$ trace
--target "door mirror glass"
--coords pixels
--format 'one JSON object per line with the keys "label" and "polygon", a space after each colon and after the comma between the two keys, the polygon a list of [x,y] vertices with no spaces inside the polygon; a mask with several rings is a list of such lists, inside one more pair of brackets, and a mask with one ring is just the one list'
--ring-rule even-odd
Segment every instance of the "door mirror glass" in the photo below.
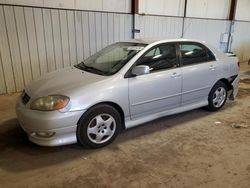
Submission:
{"label": "door mirror glass", "polygon": [[150,69],[149,66],[144,65],[140,65],[135,67],[132,69],[132,75],[139,76],[140,75],[149,74],[150,73]]}

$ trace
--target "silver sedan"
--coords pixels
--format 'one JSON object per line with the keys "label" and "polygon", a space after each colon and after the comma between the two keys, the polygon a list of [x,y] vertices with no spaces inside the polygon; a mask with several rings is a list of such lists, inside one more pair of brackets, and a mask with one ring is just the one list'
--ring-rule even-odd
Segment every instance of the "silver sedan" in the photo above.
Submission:
{"label": "silver sedan", "polygon": [[160,117],[206,106],[209,110],[214,111],[221,109],[228,98],[234,99],[237,93],[239,74],[238,59],[232,54],[225,54],[204,43],[192,40],[179,39],[154,41],[150,40],[137,39],[125,42],[118,42],[103,49],[77,65],[50,73],[28,84],[18,99],[16,106],[17,116],[21,126],[32,142],[44,146],[55,146],[75,143],[77,142],[87,147],[98,148],[111,143],[122,129],[129,128],[147,122]]}

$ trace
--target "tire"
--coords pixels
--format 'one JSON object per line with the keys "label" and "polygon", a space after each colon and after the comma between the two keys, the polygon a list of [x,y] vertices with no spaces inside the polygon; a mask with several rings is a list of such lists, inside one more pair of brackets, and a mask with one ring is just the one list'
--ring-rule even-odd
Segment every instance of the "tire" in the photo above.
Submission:
{"label": "tire", "polygon": [[98,148],[103,147],[111,143],[112,143],[119,133],[121,129],[121,124],[122,122],[121,117],[118,111],[113,107],[109,105],[104,104],[100,104],[92,108],[85,113],[84,114],[81,118],[78,123],[77,130],[76,134],[78,143],[82,145],[83,146],[90,148]]}
{"label": "tire", "polygon": [[208,98],[208,110],[211,111],[217,111],[223,107],[227,99],[227,95],[228,89],[226,85],[223,82],[219,81],[213,86],[213,87],[210,92]]}

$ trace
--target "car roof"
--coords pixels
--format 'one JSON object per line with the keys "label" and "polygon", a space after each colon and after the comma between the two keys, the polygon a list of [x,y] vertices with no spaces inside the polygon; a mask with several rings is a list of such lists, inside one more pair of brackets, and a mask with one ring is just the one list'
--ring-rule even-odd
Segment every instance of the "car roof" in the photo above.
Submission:
{"label": "car roof", "polygon": [[133,42],[137,43],[150,44],[157,42],[157,43],[166,42],[194,42],[205,43],[197,40],[189,39],[178,38],[172,39],[156,38],[138,38],[136,39],[130,39],[124,42]]}

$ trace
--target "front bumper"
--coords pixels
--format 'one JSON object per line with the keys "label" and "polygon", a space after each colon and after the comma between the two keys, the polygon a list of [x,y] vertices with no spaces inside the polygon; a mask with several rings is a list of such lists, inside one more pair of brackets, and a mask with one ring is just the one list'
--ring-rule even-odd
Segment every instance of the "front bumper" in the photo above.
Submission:
{"label": "front bumper", "polygon": [[[80,118],[85,111],[64,112],[54,111],[47,112],[41,111],[31,110],[24,105],[20,97],[19,97],[16,104],[16,110],[17,118],[20,124],[23,129],[28,135],[30,141],[36,144],[43,146],[56,146],[69,144],[76,143],[77,139],[76,138],[76,133],[77,123]],[[36,133],[54,133],[50,136],[45,137]]]}

